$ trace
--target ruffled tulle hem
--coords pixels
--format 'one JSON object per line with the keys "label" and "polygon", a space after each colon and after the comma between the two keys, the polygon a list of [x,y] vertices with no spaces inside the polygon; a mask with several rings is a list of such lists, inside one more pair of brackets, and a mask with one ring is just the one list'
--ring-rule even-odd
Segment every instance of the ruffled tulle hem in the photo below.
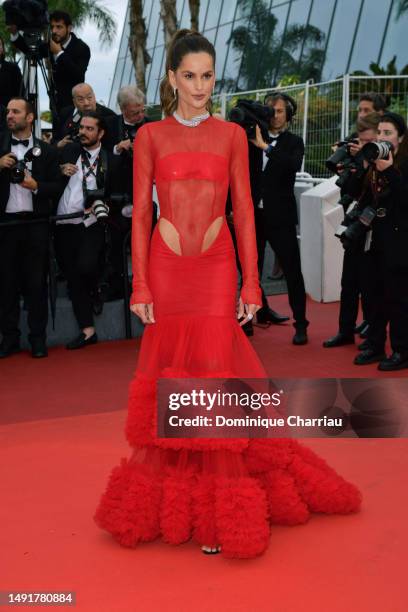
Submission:
{"label": "ruffled tulle hem", "polygon": [[293,440],[260,440],[249,442],[246,449],[240,453],[224,450],[180,450],[153,448],[136,450],[130,460],[124,459],[112,472],[105,492],[100,501],[95,517],[97,525],[112,534],[121,545],[129,547],[161,537],[165,543],[177,545],[193,538],[199,545],[220,546],[225,557],[250,558],[262,554],[268,545],[271,524],[294,525],[305,523],[312,513],[345,514],[356,512],[361,505],[361,495],[355,486],[347,482],[314,453]]}

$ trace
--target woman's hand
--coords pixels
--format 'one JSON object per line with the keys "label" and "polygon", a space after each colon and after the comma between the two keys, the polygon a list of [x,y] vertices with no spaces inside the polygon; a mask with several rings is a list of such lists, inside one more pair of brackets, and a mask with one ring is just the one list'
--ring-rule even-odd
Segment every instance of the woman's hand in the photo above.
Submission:
{"label": "woman's hand", "polygon": [[245,317],[242,321],[239,322],[240,326],[245,325],[248,321],[252,320],[254,315],[260,308],[260,306],[253,304],[244,304],[240,296],[238,304],[237,315],[238,320]]}
{"label": "woman's hand", "polygon": [[250,142],[259,148],[263,149],[264,150],[268,148],[268,145],[263,139],[259,125],[256,124],[255,128],[256,130],[256,135],[255,139],[249,139]]}
{"label": "woman's hand", "polygon": [[142,323],[146,324],[150,324],[155,323],[154,315],[153,310],[153,303],[147,304],[140,303],[138,304],[133,304],[130,306],[130,310],[141,319]]}
{"label": "woman's hand", "polygon": [[388,159],[380,159],[376,160],[375,164],[376,168],[379,172],[382,172],[393,165],[394,162],[392,152],[390,151]]}

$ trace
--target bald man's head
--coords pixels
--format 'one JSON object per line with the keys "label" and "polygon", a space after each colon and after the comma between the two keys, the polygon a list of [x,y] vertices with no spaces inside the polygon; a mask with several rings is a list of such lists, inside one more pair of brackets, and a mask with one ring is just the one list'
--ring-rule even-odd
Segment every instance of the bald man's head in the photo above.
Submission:
{"label": "bald man's head", "polygon": [[96,100],[94,92],[91,86],[85,83],[82,83],[75,86],[72,91],[73,101],[75,107],[82,113],[89,111],[96,111]]}

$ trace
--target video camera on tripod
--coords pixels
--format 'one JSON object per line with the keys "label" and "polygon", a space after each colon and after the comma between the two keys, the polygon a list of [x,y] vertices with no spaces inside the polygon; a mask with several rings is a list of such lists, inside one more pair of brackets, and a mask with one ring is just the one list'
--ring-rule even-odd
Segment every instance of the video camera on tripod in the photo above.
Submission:
{"label": "video camera on tripod", "polygon": [[38,56],[40,43],[42,42],[42,34],[44,30],[48,25],[49,19],[47,0],[6,0],[2,6],[5,16],[5,21],[6,25],[15,25],[19,31],[23,31],[23,37],[27,45],[30,54]]}

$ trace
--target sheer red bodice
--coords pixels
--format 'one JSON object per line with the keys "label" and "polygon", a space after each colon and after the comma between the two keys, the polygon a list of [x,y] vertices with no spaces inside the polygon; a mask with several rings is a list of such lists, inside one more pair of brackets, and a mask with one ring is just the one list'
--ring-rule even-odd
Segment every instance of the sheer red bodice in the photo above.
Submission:
{"label": "sheer red bodice", "polygon": [[252,201],[250,190],[248,160],[248,145],[244,130],[237,125],[210,117],[194,128],[183,126],[171,116],[161,121],[147,124],[138,131],[134,147],[134,195],[132,248],[133,282],[132,303],[149,303],[153,301],[148,278],[148,259],[152,217],[152,185],[155,180],[160,207],[160,217],[178,238],[180,256],[196,255],[206,250],[215,239],[214,232],[208,242],[208,232],[219,231],[221,225],[216,223],[224,218],[227,193],[230,185],[233,208],[234,223],[243,275],[241,295],[244,303],[261,304],[257,265],[257,254]]}

